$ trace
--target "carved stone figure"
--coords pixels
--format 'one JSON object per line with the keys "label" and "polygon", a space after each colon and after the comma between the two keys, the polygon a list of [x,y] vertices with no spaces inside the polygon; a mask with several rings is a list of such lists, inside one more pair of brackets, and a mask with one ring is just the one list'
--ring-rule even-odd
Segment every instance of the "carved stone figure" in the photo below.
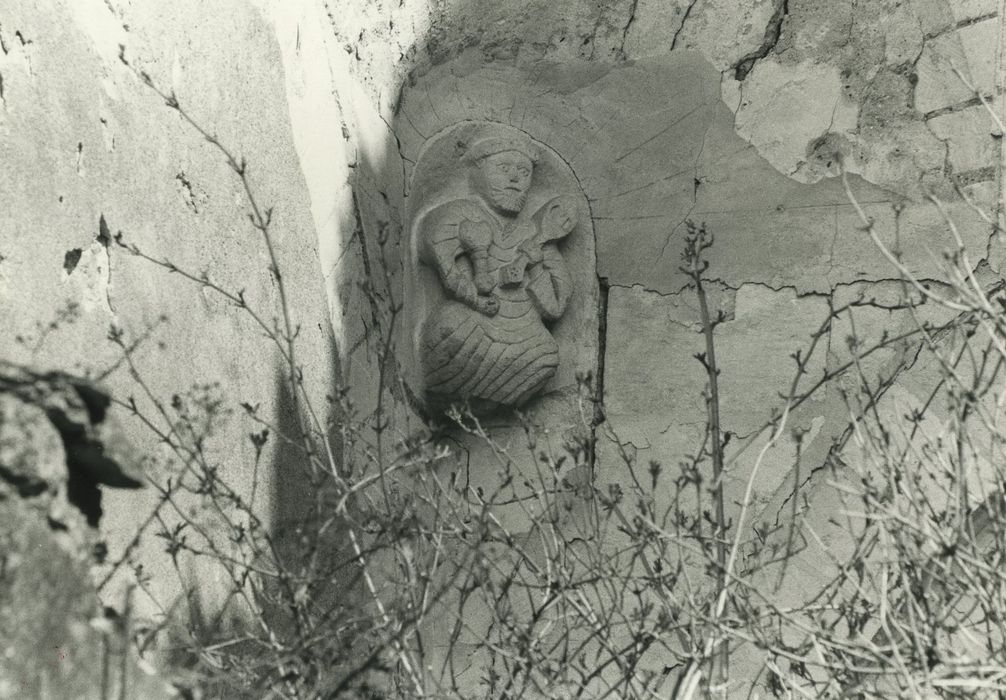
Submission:
{"label": "carved stone figure", "polygon": [[469,195],[433,206],[417,223],[417,252],[419,260],[435,272],[443,293],[423,323],[419,335],[421,370],[428,400],[434,404],[465,400],[476,410],[520,405],[547,384],[559,365],[559,347],[546,325],[564,315],[573,285],[557,243],[577,227],[579,215],[575,199],[559,193],[531,212],[526,206],[539,150],[525,135],[512,131],[488,133],[469,144],[459,162],[468,169]]}

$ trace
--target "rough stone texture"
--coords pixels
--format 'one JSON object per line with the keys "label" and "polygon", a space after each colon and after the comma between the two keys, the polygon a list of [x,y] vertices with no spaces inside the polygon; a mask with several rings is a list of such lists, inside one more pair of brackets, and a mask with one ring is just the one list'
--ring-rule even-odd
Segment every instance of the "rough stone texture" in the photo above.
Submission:
{"label": "rough stone texture", "polygon": [[[260,236],[248,224],[243,188],[211,145],[162,103],[119,59],[119,44],[126,44],[126,55],[166,90],[173,90],[195,119],[249,162],[249,179],[264,206],[273,206],[275,241],[299,332],[300,354],[310,396],[323,411],[337,365],[308,194],[293,145],[280,52],[271,26],[256,9],[239,0],[216,5],[34,0],[0,3],[0,72],[3,87],[0,108],[0,190],[10,204],[0,224],[0,357],[102,377],[119,398],[134,397],[140,410],[154,417],[156,411],[117,347],[107,340],[110,325],[121,330],[141,380],[164,405],[193,386],[217,383],[232,407],[242,401],[261,406],[260,418],[290,429],[276,352],[252,321],[214,293],[127,254],[114,243],[117,232],[156,259],[167,258],[196,277],[206,271],[213,282],[245,296],[270,324],[277,313],[277,290]],[[110,562],[121,558],[139,525],[160,505],[156,492],[106,496],[104,505]],[[142,558],[154,584],[136,596],[136,610],[158,619],[178,595],[178,581],[160,544],[148,537],[132,554]],[[256,454],[243,421],[233,420],[206,448],[223,476],[247,491]],[[294,508],[296,468],[270,445],[264,451],[258,504],[264,517]],[[200,592],[207,611],[224,603],[226,589],[211,570],[200,569]],[[138,421],[126,417],[123,424],[140,451],[153,452],[158,439]],[[121,605],[123,590],[135,582],[127,564],[106,591],[108,604]]]}
{"label": "rough stone texture", "polygon": [[[985,106],[979,105],[962,110],[938,115],[927,120],[926,124],[933,134],[947,146],[946,163],[951,172],[957,174],[959,183],[967,185],[981,178],[989,178],[988,174],[981,171],[989,169],[998,159],[999,143],[993,135],[996,129]],[[996,99],[997,109],[1001,110],[1001,103]]]}
{"label": "rough stone texture", "polygon": [[924,114],[965,102],[975,97],[973,91],[954,73],[954,69],[961,71],[969,82],[984,95],[994,94],[995,82],[994,52],[988,50],[996,45],[998,22],[986,20],[938,35],[926,42],[918,62],[918,84],[916,88],[915,108]]}
{"label": "rough stone texture", "polygon": [[[773,143],[771,139],[752,140],[759,152],[783,172],[796,174],[801,181],[812,182],[820,178],[823,171],[799,152],[803,149],[811,156],[822,147],[843,157],[846,168],[884,187],[906,195],[916,195],[938,184],[948,175],[943,166],[943,148],[937,136],[927,130],[921,116],[944,110],[956,110],[974,96],[950,70],[952,63],[985,94],[993,93],[996,21],[987,19],[988,9],[976,4],[921,0],[915,2],[821,3],[810,0],[795,0],[786,4],[787,12],[765,48],[764,56],[743,76],[737,74],[724,78],[724,93],[731,106],[755,113],[771,110],[784,94],[795,107],[812,94],[799,86],[815,73],[840,77],[841,101],[832,84],[827,97],[794,110],[780,123],[798,125],[797,142]],[[802,134],[813,125],[825,126],[807,139]],[[852,116],[858,108],[858,118],[832,121],[832,114]],[[775,85],[779,90],[757,90],[758,83]],[[822,92],[826,86],[816,85],[811,91]]]}
{"label": "rough stone texture", "polygon": [[[106,403],[108,397],[95,387],[66,376],[40,374],[3,365],[0,372],[0,624],[3,640],[0,650],[0,697],[81,698],[128,696],[158,698],[173,697],[166,684],[151,675],[150,665],[136,660],[128,636],[129,618],[108,617],[101,609],[91,577],[97,534],[90,526],[98,522],[88,488],[94,489],[94,479],[107,484],[139,486],[133,477],[138,471],[121,440],[117,449],[109,440],[107,453],[101,426],[112,418],[92,410]],[[86,393],[89,412],[81,398]]]}
{"label": "rough stone texture", "polygon": [[2,394],[0,398],[0,472],[4,481],[21,493],[31,494],[62,486],[66,479],[65,466],[65,455],[59,434],[46,417],[43,409],[18,399],[9,394]]}
{"label": "rough stone texture", "polygon": [[[637,0],[588,7],[575,3],[533,3],[511,17],[503,6],[458,2],[442,8],[408,1],[393,8],[375,4],[353,17],[330,15],[332,25],[353,58],[346,66],[360,81],[389,123],[397,101],[397,86],[471,47],[485,60],[539,61],[635,59],[685,49],[702,53],[723,76],[725,91],[735,111],[740,101],[733,98],[749,79],[757,80],[762,63],[786,67],[774,80],[786,82],[798,101],[806,95],[796,87],[813,75],[839,72],[847,110],[859,109],[859,120],[823,130],[804,142],[783,144],[786,151],[813,150],[814,142],[832,132],[853,172],[872,172],[871,181],[905,191],[915,189],[919,170],[928,172],[942,165],[942,145],[921,125],[915,103],[921,98],[921,112],[958,103],[961,86],[954,76],[930,71],[933,63],[961,57],[959,68],[986,88],[995,42],[981,33],[993,31],[995,7],[988,2],[951,2],[936,0],[825,3],[818,0],[728,3],[705,1],[662,3]],[[834,98],[789,111],[779,126],[782,133],[791,120],[828,126],[836,102]],[[776,93],[764,93],[747,107],[761,112],[774,101]],[[770,145],[762,154],[772,163],[784,160]],[[794,160],[781,170],[789,174],[798,164]],[[744,64],[743,77],[734,71]]]}
{"label": "rough stone texture", "polygon": [[[820,176],[809,179],[801,172],[807,156],[808,144],[831,133],[840,133],[853,129],[857,124],[858,109],[848,98],[843,89],[838,67],[810,62],[797,66],[785,66],[766,58],[744,83],[741,102],[736,113],[735,127],[738,134],[753,145],[779,171],[803,181],[816,181]],[[787,131],[781,131],[777,125],[785,119],[788,123]],[[830,110],[820,107],[831,104]]]}
{"label": "rough stone texture", "polygon": [[[800,291],[825,291],[835,284],[890,276],[890,263],[869,251],[840,181],[832,177],[804,187],[783,175],[735,133],[734,116],[718,98],[716,74],[703,58],[693,53],[675,53],[668,57],[642,60],[626,66],[602,66],[587,63],[535,64],[533,69],[483,63],[473,54],[426,75],[402,100],[399,136],[407,170],[416,150],[438,124],[478,116],[521,127],[552,146],[569,161],[591,203],[597,238],[599,275],[618,285],[638,284],[662,292],[679,291],[686,281],[677,266],[686,217],[706,222],[718,241],[710,254],[712,276],[732,286],[758,281],[774,287],[794,286]],[[940,278],[939,250],[952,245],[939,214],[929,205],[909,200],[902,216],[901,235],[916,243],[904,250],[907,267],[922,277]],[[904,194],[886,190],[854,178],[853,185],[857,198],[876,219],[879,235],[890,242],[895,238],[892,204],[904,201]],[[990,229],[965,202],[947,202],[974,260],[986,258]],[[753,111],[750,117],[768,132],[781,118],[781,112]],[[971,194],[982,207],[989,207],[992,191],[978,188]],[[825,166],[837,172],[835,156]],[[807,110],[793,110],[803,119]],[[434,116],[428,105],[439,105]]]}
{"label": "rough stone texture", "polygon": [[40,513],[20,500],[0,497],[0,626],[4,638],[0,645],[0,698],[49,698],[84,699],[114,697],[175,698],[164,681],[153,675],[150,666],[135,660],[120,619],[105,617],[92,584],[89,569],[90,551],[86,548],[75,550],[59,544],[57,537]]}
{"label": "rough stone texture", "polygon": [[[248,156],[252,182],[276,211],[277,243],[301,331],[302,359],[319,402],[340,373],[363,414],[376,405],[380,384],[399,390],[379,365],[381,333],[403,329],[378,301],[404,301],[410,180],[425,144],[449,125],[485,119],[522,130],[564,159],[588,200],[596,238],[596,282],[611,286],[606,308],[594,280],[563,317],[575,330],[560,385],[568,388],[576,371],[602,369],[609,430],[630,447],[672,466],[702,439],[704,380],[690,354],[701,347],[694,298],[679,267],[686,218],[705,222],[717,241],[708,254],[711,303],[729,316],[719,329],[727,427],[741,438],[765,420],[791,375],[790,351],[806,346],[831,304],[876,297],[882,302],[855,310],[856,331],[872,338],[911,322],[889,307],[896,273],[870,243],[837,177],[843,169],[882,239],[901,248],[908,269],[926,279],[946,278],[939,254],[953,245],[941,216],[923,197],[935,191],[960,228],[971,262],[1000,271],[1004,253],[988,225],[953,191],[956,183],[989,214],[1000,191],[1001,140],[952,65],[986,95],[1003,82],[993,58],[1002,21],[992,0],[808,0],[553,2],[510,3],[476,0],[353,3],[316,0],[229,0],[222,4],[35,0],[0,7],[0,151],[5,163],[0,189],[15,202],[31,202],[0,223],[0,300],[0,318],[10,333],[4,356],[104,374],[125,395],[140,393],[104,337],[112,321],[136,339],[151,330],[133,356],[156,394],[168,396],[194,382],[223,381],[228,397],[262,405],[266,420],[283,420],[285,403],[269,351],[250,322],[214,296],[124,256],[108,239],[120,229],[142,248],[246,293],[255,306],[275,311],[275,288],[260,246],[244,223],[240,188],[212,150],[167,110],[117,60],[119,43],[227,143]],[[818,467],[846,417],[837,394],[826,391],[790,419],[808,433],[801,448],[807,467]],[[776,519],[803,475],[792,472],[793,442],[787,437],[761,467],[758,514]],[[108,498],[114,551],[156,504]],[[848,362],[851,321],[843,318],[832,327],[814,356],[814,372]],[[232,424],[221,437],[224,472],[240,482],[253,451],[240,425]],[[569,402],[548,395],[531,407],[535,422],[562,430],[573,422]],[[271,455],[273,508],[289,511],[288,465]],[[728,490],[735,503],[759,444],[756,440],[732,464]],[[495,478],[487,455],[462,453],[476,481]],[[870,358],[868,371],[883,373],[905,357],[900,349]],[[602,454],[597,480],[619,482],[627,475]],[[896,394],[917,400],[929,378],[922,371]],[[393,425],[403,436],[416,420],[405,407]],[[520,440],[512,426],[496,426],[502,440]],[[815,509],[835,507],[816,492]]]}
{"label": "rough stone texture", "polygon": [[[472,122],[447,130],[427,147],[414,176],[410,207],[410,250],[416,251],[407,279],[410,283],[404,314],[413,327],[414,346],[420,355],[414,362],[423,368],[421,383],[431,401],[468,401],[488,407],[520,406],[537,393],[572,386],[577,372],[591,371],[597,360],[583,352],[597,341],[596,318],[584,320],[584,311],[596,306],[595,267],[589,209],[572,171],[544,145],[534,144],[522,131]],[[509,167],[502,159],[516,157],[513,173],[495,183],[496,167]],[[508,205],[506,190],[496,194],[491,188],[523,187]],[[500,216],[500,205],[512,209]]]}

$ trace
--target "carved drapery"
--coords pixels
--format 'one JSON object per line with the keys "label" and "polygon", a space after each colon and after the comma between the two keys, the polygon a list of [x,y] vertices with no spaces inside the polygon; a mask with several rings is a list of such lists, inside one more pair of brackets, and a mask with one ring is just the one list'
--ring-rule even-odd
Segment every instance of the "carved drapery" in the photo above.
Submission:
{"label": "carved drapery", "polygon": [[[498,123],[467,124],[446,154],[442,148],[429,157],[437,162],[428,168],[429,181],[412,191],[423,198],[413,208],[411,227],[418,286],[415,291],[427,301],[414,337],[417,371],[427,403],[439,407],[453,402],[465,403],[477,411],[520,406],[547,386],[562,361],[562,352],[551,330],[573,302],[574,282],[563,252],[566,242],[583,228],[586,208],[556,173],[554,163],[542,168],[544,158],[555,158],[521,131]],[[415,172],[424,174],[422,158]]]}

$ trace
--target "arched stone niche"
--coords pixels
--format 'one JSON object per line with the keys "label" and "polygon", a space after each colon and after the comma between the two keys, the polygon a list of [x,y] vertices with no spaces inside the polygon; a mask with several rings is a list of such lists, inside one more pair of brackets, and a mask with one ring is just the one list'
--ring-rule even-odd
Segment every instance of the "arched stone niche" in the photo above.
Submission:
{"label": "arched stone niche", "polygon": [[412,176],[406,210],[410,253],[406,273],[404,362],[413,392],[434,413],[454,403],[467,405],[476,413],[489,414],[516,408],[541,407],[543,398],[574,389],[577,374],[596,370],[598,299],[593,228],[587,199],[570,167],[555,150],[514,126],[486,120],[468,120],[450,125],[428,139],[420,151]]}

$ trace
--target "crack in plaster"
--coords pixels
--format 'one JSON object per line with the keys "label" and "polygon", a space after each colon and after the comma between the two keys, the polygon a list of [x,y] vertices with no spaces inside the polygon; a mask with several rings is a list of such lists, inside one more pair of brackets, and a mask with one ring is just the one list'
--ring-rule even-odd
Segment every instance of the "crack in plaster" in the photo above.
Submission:
{"label": "crack in plaster", "polygon": [[776,46],[781,37],[783,24],[789,13],[789,0],[777,0],[778,3],[774,12],[767,23],[763,40],[759,48],[743,57],[734,65],[734,79],[743,82],[751,71],[757,61],[767,56]]}
{"label": "crack in plaster", "polygon": [[977,24],[997,18],[998,12],[990,12],[970,18],[960,20],[924,34],[923,39],[928,40],[936,38],[953,32],[966,27]]}
{"label": "crack in plaster", "polygon": [[586,57],[589,60],[594,60],[596,51],[597,35],[603,20],[603,4],[598,4],[597,9],[598,10],[595,18],[594,25],[590,33],[582,36],[581,51],[583,46],[590,45],[590,50]]}
{"label": "crack in plaster", "polygon": [[625,45],[629,31],[635,20],[639,0],[631,0],[631,4],[628,18],[623,28],[619,50],[619,56],[623,59],[627,57],[625,51]]}
{"label": "crack in plaster", "polygon": [[939,108],[925,113],[922,116],[923,121],[928,121],[937,117],[962,111],[978,106],[982,106],[982,100],[980,96],[975,96],[966,100]]}
{"label": "crack in plaster", "polygon": [[834,290],[836,286],[831,277],[836,267],[835,262],[835,251],[840,233],[839,214],[839,208],[836,206],[832,208],[833,220],[833,234],[828,256],[829,266],[829,271],[826,276],[830,288]]}
{"label": "crack in plaster", "polygon": [[[833,441],[832,445],[824,459],[824,463],[811,469],[806,478],[795,487],[791,489],[780,505],[775,515],[775,524],[779,525],[784,512],[790,501],[806,488],[808,483],[812,481],[817,474],[829,467],[829,462],[837,448],[841,449],[853,433],[853,426],[847,426]],[[923,340],[917,343],[915,349],[910,358],[902,359],[895,372],[882,382],[883,390],[871,401],[875,406],[894,385],[899,376],[912,369],[918,362],[927,341]],[[830,346],[831,333],[829,333],[829,352]],[[839,457],[839,463],[844,466],[841,462]]]}
{"label": "crack in plaster", "polygon": [[670,50],[672,51],[676,48],[677,42],[684,30],[686,23],[690,16],[692,11],[700,0],[692,0],[682,15],[681,23],[673,35]]}
{"label": "crack in plaster", "polygon": [[[733,284],[721,278],[711,277],[702,279],[704,284],[714,284],[719,286],[721,290],[742,294],[745,287],[759,287],[777,293],[792,291],[795,299],[819,298],[823,299],[832,298],[841,290],[885,284],[898,284],[905,281],[897,277],[874,278],[837,283],[831,286],[828,292],[811,290],[802,292],[798,286],[791,284],[774,285],[764,281],[749,281]],[[638,290],[664,298],[671,299],[691,294],[688,283],[684,283],[678,290],[666,292],[650,288],[642,284],[633,284],[629,285],[607,282],[607,287],[634,290]],[[872,297],[868,300],[863,296],[857,306],[868,306],[893,312],[904,307],[899,303],[884,304]],[[930,288],[948,289],[949,285],[944,281],[932,278],[918,278],[918,282]],[[689,325],[671,320],[671,322],[687,327]],[[982,261],[977,264],[976,268],[981,265]]]}
{"label": "crack in plaster", "polygon": [[707,120],[699,150],[695,158],[692,169],[693,175],[692,203],[682,220],[675,226],[671,229],[661,249],[658,260],[663,259],[667,249],[675,235],[680,229],[684,225],[689,221],[698,204],[698,190],[703,181],[699,171],[702,157],[706,146],[708,135],[712,125],[712,120]]}
{"label": "crack in plaster", "polygon": [[590,445],[589,464],[591,477],[596,474],[597,452],[597,432],[600,425],[606,421],[604,410],[605,386],[604,382],[605,376],[607,345],[607,335],[610,285],[607,278],[597,275],[598,289],[598,326],[596,371],[594,391],[596,398],[593,417],[590,428]]}
{"label": "crack in plaster", "polygon": [[95,239],[97,243],[101,244],[104,251],[105,263],[105,302],[109,312],[114,317],[118,316],[112,301],[112,265],[111,244],[112,238],[107,223],[103,214],[100,214],[99,221],[99,232]]}
{"label": "crack in plaster", "polygon": [[403,199],[408,196],[408,181],[406,169],[406,162],[414,164],[412,160],[406,157],[403,151],[402,143],[398,135],[387,120],[382,114],[378,113],[379,117],[384,124],[391,136],[394,140],[396,145],[396,150],[399,156],[401,167],[401,174],[402,182],[401,186]]}

